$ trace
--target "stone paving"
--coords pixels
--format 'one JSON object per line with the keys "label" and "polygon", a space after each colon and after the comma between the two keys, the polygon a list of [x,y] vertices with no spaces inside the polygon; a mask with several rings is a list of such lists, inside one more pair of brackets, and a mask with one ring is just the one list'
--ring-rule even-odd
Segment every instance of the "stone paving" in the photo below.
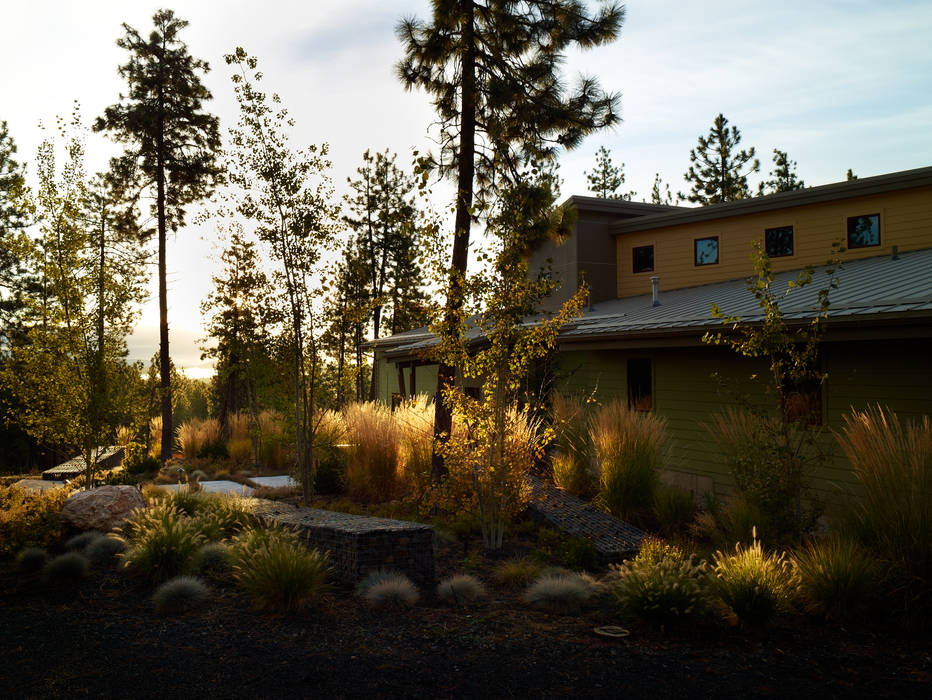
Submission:
{"label": "stone paving", "polygon": [[645,533],[631,524],[598,510],[588,503],[535,476],[528,476],[532,494],[529,510],[535,517],[571,536],[591,540],[603,562],[619,561],[637,553]]}
{"label": "stone paving", "polygon": [[26,478],[28,479],[22,479],[14,483],[13,486],[30,491],[36,491],[41,492],[59,487],[64,485],[65,481],[53,481],[47,480]]}
{"label": "stone paving", "polygon": [[289,475],[279,475],[277,476],[260,476],[247,479],[247,483],[252,486],[257,487],[277,488],[292,487],[298,486],[298,482]]}
{"label": "stone paving", "polygon": [[[214,480],[212,481],[203,481],[199,482],[200,490],[205,493],[230,494],[248,497],[252,495],[253,489],[243,484],[229,480]],[[186,484],[162,484],[158,487],[170,490],[179,490],[183,488],[188,488]]]}

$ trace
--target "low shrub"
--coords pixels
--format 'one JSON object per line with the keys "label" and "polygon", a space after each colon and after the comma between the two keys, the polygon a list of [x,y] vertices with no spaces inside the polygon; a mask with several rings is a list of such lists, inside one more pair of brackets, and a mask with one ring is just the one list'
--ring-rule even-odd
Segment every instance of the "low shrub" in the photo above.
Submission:
{"label": "low shrub", "polygon": [[497,565],[493,571],[493,577],[498,583],[511,588],[524,588],[542,575],[545,565],[539,561],[528,557],[509,559]]}
{"label": "low shrub", "polygon": [[89,544],[85,550],[85,554],[91,563],[97,566],[106,566],[111,564],[116,561],[118,555],[125,551],[125,542],[118,537],[108,536],[104,536],[96,539]]}
{"label": "low shrub", "polygon": [[87,576],[89,565],[88,559],[78,552],[69,552],[50,559],[42,569],[42,577],[44,582],[53,586],[74,586]]}
{"label": "low shrub", "polygon": [[800,576],[801,593],[811,609],[828,617],[841,618],[868,608],[869,604],[875,601],[880,587],[880,569],[872,554],[855,541],[835,537],[827,539],[810,540],[792,555]]}
{"label": "low shrub", "polygon": [[600,564],[598,551],[591,541],[581,538],[565,538],[559,549],[559,557],[568,568],[577,571],[594,571],[598,569]]}
{"label": "low shrub", "polygon": [[161,581],[187,572],[191,565],[192,557],[205,542],[205,538],[196,522],[179,511],[175,505],[165,502],[153,506],[137,514],[123,529],[127,549],[123,554],[125,566],[153,581]]}
{"label": "low shrub", "polygon": [[450,604],[458,606],[465,606],[475,602],[486,595],[485,586],[475,577],[467,574],[451,576],[440,582],[437,588],[437,594],[440,599]]}
{"label": "low shrub", "polygon": [[724,554],[720,551],[715,552],[710,580],[712,590],[735,614],[740,621],[755,625],[765,624],[777,613],[788,609],[798,593],[799,576],[793,564],[784,554],[765,553],[759,541],[755,539],[750,547],[743,547],[737,543],[734,554]]}
{"label": "low shrub", "polygon": [[696,563],[693,556],[685,557],[680,549],[662,543],[643,549],[636,558],[613,568],[617,578],[611,586],[611,591],[621,615],[632,616],[667,627],[705,614],[709,608],[708,598],[704,584],[704,567]]}
{"label": "low shrub", "polygon": [[420,594],[414,583],[404,575],[397,573],[386,573],[366,588],[362,596],[366,602],[375,607],[388,608],[394,608],[413,607],[419,600]]}
{"label": "low shrub", "polygon": [[693,495],[688,491],[671,485],[661,484],[656,491],[654,499],[654,513],[661,530],[667,533],[677,532],[685,528],[695,517],[697,510]]}
{"label": "low shrub", "polygon": [[104,537],[102,532],[94,530],[90,530],[73,536],[65,542],[65,548],[70,551],[84,552],[92,543]]}
{"label": "low shrub", "polygon": [[70,487],[62,487],[39,492],[30,491],[14,486],[0,487],[0,555],[10,555],[29,546],[36,546],[46,548],[59,542],[66,532],[66,526],[61,517],[61,509],[71,492]]}
{"label": "low shrub", "polygon": [[48,560],[48,555],[45,549],[35,547],[27,547],[20,552],[16,557],[17,567],[21,573],[34,574],[41,570]]}
{"label": "low shrub", "polygon": [[232,574],[238,585],[253,596],[262,607],[283,610],[298,610],[310,603],[322,591],[330,571],[327,555],[316,550],[309,550],[295,542],[295,538],[279,535],[280,531],[267,530],[264,534],[240,537],[233,546]]}
{"label": "low shrub", "polygon": [[656,414],[633,410],[622,401],[615,401],[597,410],[591,422],[590,433],[597,461],[600,469],[599,490],[596,501],[600,506],[615,516],[636,519],[642,517],[653,505],[655,492],[659,484],[659,476],[666,454],[667,444],[665,419]]}
{"label": "low shrub", "polygon": [[221,543],[212,542],[202,546],[194,556],[193,565],[193,570],[202,575],[215,580],[221,580],[227,578],[231,573],[233,558],[230,548]]}
{"label": "low shrub", "polygon": [[190,610],[196,607],[205,600],[209,592],[207,586],[197,578],[189,576],[177,576],[160,585],[153,596],[153,601],[157,612],[164,615],[179,614]]}
{"label": "low shrub", "polygon": [[199,448],[196,456],[201,459],[205,459],[213,461],[225,460],[230,457],[226,443],[219,440],[208,442]]}
{"label": "low shrub", "polygon": [[524,595],[524,600],[534,606],[557,614],[572,614],[578,612],[586,601],[593,595],[593,588],[591,582],[581,576],[568,572],[557,572],[544,574],[531,584]]}
{"label": "low shrub", "polygon": [[141,450],[130,455],[123,463],[125,471],[132,475],[137,475],[146,473],[157,472],[161,467],[161,463],[158,458],[148,454]]}

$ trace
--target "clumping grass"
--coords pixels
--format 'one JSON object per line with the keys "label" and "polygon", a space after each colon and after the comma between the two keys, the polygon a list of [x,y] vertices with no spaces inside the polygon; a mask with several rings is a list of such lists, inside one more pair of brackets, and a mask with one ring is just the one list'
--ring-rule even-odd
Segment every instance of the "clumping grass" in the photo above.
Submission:
{"label": "clumping grass", "polygon": [[161,581],[187,572],[191,564],[192,557],[206,541],[197,522],[181,513],[175,505],[168,503],[160,503],[137,514],[123,529],[127,548],[123,555],[126,566],[153,581]]}
{"label": "clumping grass", "polygon": [[493,577],[500,584],[510,588],[525,588],[542,574],[545,565],[534,559],[527,557],[520,557],[507,560],[497,565],[493,571]]}
{"label": "clumping grass", "polygon": [[29,547],[22,550],[16,557],[17,566],[20,572],[28,574],[34,574],[41,570],[48,560],[48,555],[45,549],[34,547]]}
{"label": "clumping grass", "polygon": [[92,564],[99,566],[104,566],[109,565],[116,561],[118,555],[125,551],[125,543],[121,538],[110,536],[104,536],[96,539],[89,544],[85,550],[85,554]]}
{"label": "clumping grass", "polygon": [[590,433],[597,461],[600,467],[598,503],[612,514],[624,518],[637,518],[649,510],[654,502],[654,495],[659,483],[659,476],[667,450],[666,420],[658,415],[634,410],[621,401],[615,401],[600,408],[591,419]]}
{"label": "clumping grass", "polygon": [[161,450],[162,424],[162,420],[161,415],[150,418],[149,424],[149,454],[153,457],[160,458]]}
{"label": "clumping grass", "polygon": [[812,610],[833,618],[842,618],[868,608],[869,604],[875,601],[881,574],[877,563],[871,553],[853,540],[834,537],[829,539],[811,540],[792,555],[800,575],[802,594]]}
{"label": "clumping grass", "polygon": [[686,557],[680,548],[672,546],[655,539],[649,539],[634,559],[613,568],[616,578],[610,589],[621,615],[634,616],[666,627],[705,614],[710,608],[705,586],[705,567],[696,563],[693,556]]}
{"label": "clumping grass", "polygon": [[97,540],[101,539],[104,535],[100,532],[96,530],[90,530],[73,536],[66,541],[65,548],[70,551],[74,551],[83,552],[93,543]]}
{"label": "clumping grass", "polygon": [[556,392],[552,398],[553,424],[556,436],[557,453],[552,460],[554,481],[560,488],[579,496],[588,497],[596,494],[598,478],[591,463],[592,448],[587,428],[588,424],[587,404],[582,398],[575,396],[566,396]]}
{"label": "clumping grass", "polygon": [[402,402],[393,415],[400,430],[400,458],[405,486],[409,494],[416,500],[424,497],[431,487],[431,462],[433,446],[433,424],[435,408],[431,398],[426,395],[419,395]]}
{"label": "clumping grass", "polygon": [[374,607],[387,608],[396,608],[413,607],[419,600],[420,594],[414,583],[402,573],[386,573],[368,587],[362,595],[365,601]]}
{"label": "clumping grass", "polygon": [[196,607],[205,600],[209,592],[207,586],[197,578],[189,576],[177,576],[160,585],[153,596],[153,601],[157,612],[164,615],[178,614],[186,612]]}
{"label": "clumping grass", "polygon": [[195,555],[193,562],[193,569],[200,574],[216,580],[224,579],[231,573],[233,556],[229,547],[221,543],[212,542],[202,546]]}
{"label": "clumping grass", "polygon": [[309,550],[297,542],[297,537],[282,530],[266,529],[245,533],[234,541],[233,548],[232,574],[238,585],[253,596],[262,607],[283,610],[296,610],[304,608],[317,597],[324,587],[330,571],[327,555],[316,550]]}
{"label": "clumping grass", "polygon": [[569,572],[545,573],[529,586],[524,595],[524,600],[534,606],[558,614],[572,614],[578,612],[594,592],[592,584],[589,580],[579,575]]}
{"label": "clumping grass", "polygon": [[71,493],[71,487],[62,487],[39,492],[33,492],[14,486],[0,486],[0,555],[11,555],[28,546],[47,547],[58,544],[67,529],[61,518],[62,506]]}
{"label": "clumping grass", "polygon": [[688,491],[671,485],[661,484],[655,493],[654,502],[654,513],[661,529],[668,533],[684,529],[695,517],[697,510],[693,495]]}
{"label": "clumping grass", "polygon": [[754,625],[765,624],[776,614],[789,608],[799,590],[799,575],[792,562],[784,553],[765,553],[759,541],[755,539],[750,547],[736,545],[734,554],[724,554],[720,551],[715,553],[710,581],[712,590],[735,614],[742,621]]}
{"label": "clumping grass", "polygon": [[201,427],[201,420],[197,418],[193,418],[188,421],[178,426],[176,430],[176,434],[177,440],[185,457],[189,459],[196,458],[201,448],[204,444]]}
{"label": "clumping grass", "polygon": [[389,407],[377,402],[351,404],[345,411],[345,420],[347,428],[347,438],[351,446],[347,451],[346,486],[347,492],[354,498],[368,502],[382,502],[391,500],[398,494],[400,483],[400,454],[401,432]]}
{"label": "clumping grass", "polygon": [[167,498],[171,494],[169,490],[150,482],[143,485],[141,489],[142,494],[147,504],[152,504],[157,501]]}
{"label": "clumping grass", "polygon": [[437,595],[442,600],[455,606],[465,606],[475,602],[486,595],[485,587],[476,577],[467,574],[451,576],[440,582],[437,588]]}
{"label": "clumping grass", "polygon": [[279,414],[270,410],[264,410],[259,415],[259,423],[260,443],[259,448],[260,460],[266,468],[277,471],[286,468],[287,457],[283,442],[283,430],[284,418]]}
{"label": "clumping grass", "polygon": [[49,560],[45,565],[42,571],[42,578],[47,584],[55,586],[73,586],[88,575],[89,564],[88,559],[78,552],[68,552]]}
{"label": "clumping grass", "polygon": [[397,571],[392,569],[380,569],[371,571],[358,582],[355,589],[357,596],[364,597],[366,592],[373,586],[383,581],[404,575]]}

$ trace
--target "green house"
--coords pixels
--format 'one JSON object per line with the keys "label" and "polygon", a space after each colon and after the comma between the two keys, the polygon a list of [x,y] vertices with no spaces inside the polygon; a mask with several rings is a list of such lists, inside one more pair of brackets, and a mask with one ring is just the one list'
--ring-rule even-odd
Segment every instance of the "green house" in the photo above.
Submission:
{"label": "green house", "polygon": [[[664,479],[695,492],[728,493],[732,484],[709,426],[709,418],[727,407],[768,401],[763,388],[749,377],[768,371],[763,362],[741,357],[728,348],[702,343],[704,333],[724,329],[711,310],[715,303],[725,315],[751,322],[761,318],[761,311],[747,287],[756,243],[769,256],[775,275],[775,288],[782,293],[803,269],[813,267],[813,283],[790,291],[780,305],[790,323],[806,324],[815,314],[833,244],[844,246],[818,359],[828,378],[807,404],[810,420],[823,426],[823,445],[833,455],[818,472],[805,475],[810,487],[832,501],[854,484],[853,473],[832,436],[850,411],[881,403],[908,420],[932,413],[932,168],[924,168],[699,208],[669,207],[575,196],[564,202],[579,213],[574,233],[566,243],[534,253],[532,270],[549,263],[564,286],[549,302],[559,305],[583,278],[590,286],[589,305],[580,318],[561,332],[554,374],[559,390],[592,395],[602,403],[617,397],[666,417],[674,446]],[[437,370],[423,355],[433,340],[425,328],[373,341],[380,399],[387,402],[416,393],[435,393]]]}

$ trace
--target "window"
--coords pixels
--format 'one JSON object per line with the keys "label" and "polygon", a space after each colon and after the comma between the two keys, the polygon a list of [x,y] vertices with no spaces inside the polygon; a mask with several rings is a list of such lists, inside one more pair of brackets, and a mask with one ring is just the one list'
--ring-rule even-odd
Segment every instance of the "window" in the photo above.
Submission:
{"label": "window", "polygon": [[766,255],[770,258],[792,256],[794,252],[793,226],[787,226],[785,227],[771,228],[765,230],[765,247]]}
{"label": "window", "polygon": [[652,244],[648,246],[633,247],[633,272],[636,273],[653,271],[654,267],[654,248]]}
{"label": "window", "polygon": [[640,411],[650,411],[652,407],[652,368],[650,359],[628,359],[627,364],[627,376],[628,404],[632,409]]}
{"label": "window", "polygon": [[784,389],[783,409],[784,421],[788,423],[798,422],[816,426],[822,425],[822,385],[818,379],[812,378],[795,382],[788,381]]}
{"label": "window", "polygon": [[871,214],[851,217],[847,218],[847,247],[851,249],[876,246],[880,246],[880,233],[879,214]]}
{"label": "window", "polygon": [[719,263],[719,238],[716,236],[707,238],[697,239],[694,241],[695,265],[700,266]]}

